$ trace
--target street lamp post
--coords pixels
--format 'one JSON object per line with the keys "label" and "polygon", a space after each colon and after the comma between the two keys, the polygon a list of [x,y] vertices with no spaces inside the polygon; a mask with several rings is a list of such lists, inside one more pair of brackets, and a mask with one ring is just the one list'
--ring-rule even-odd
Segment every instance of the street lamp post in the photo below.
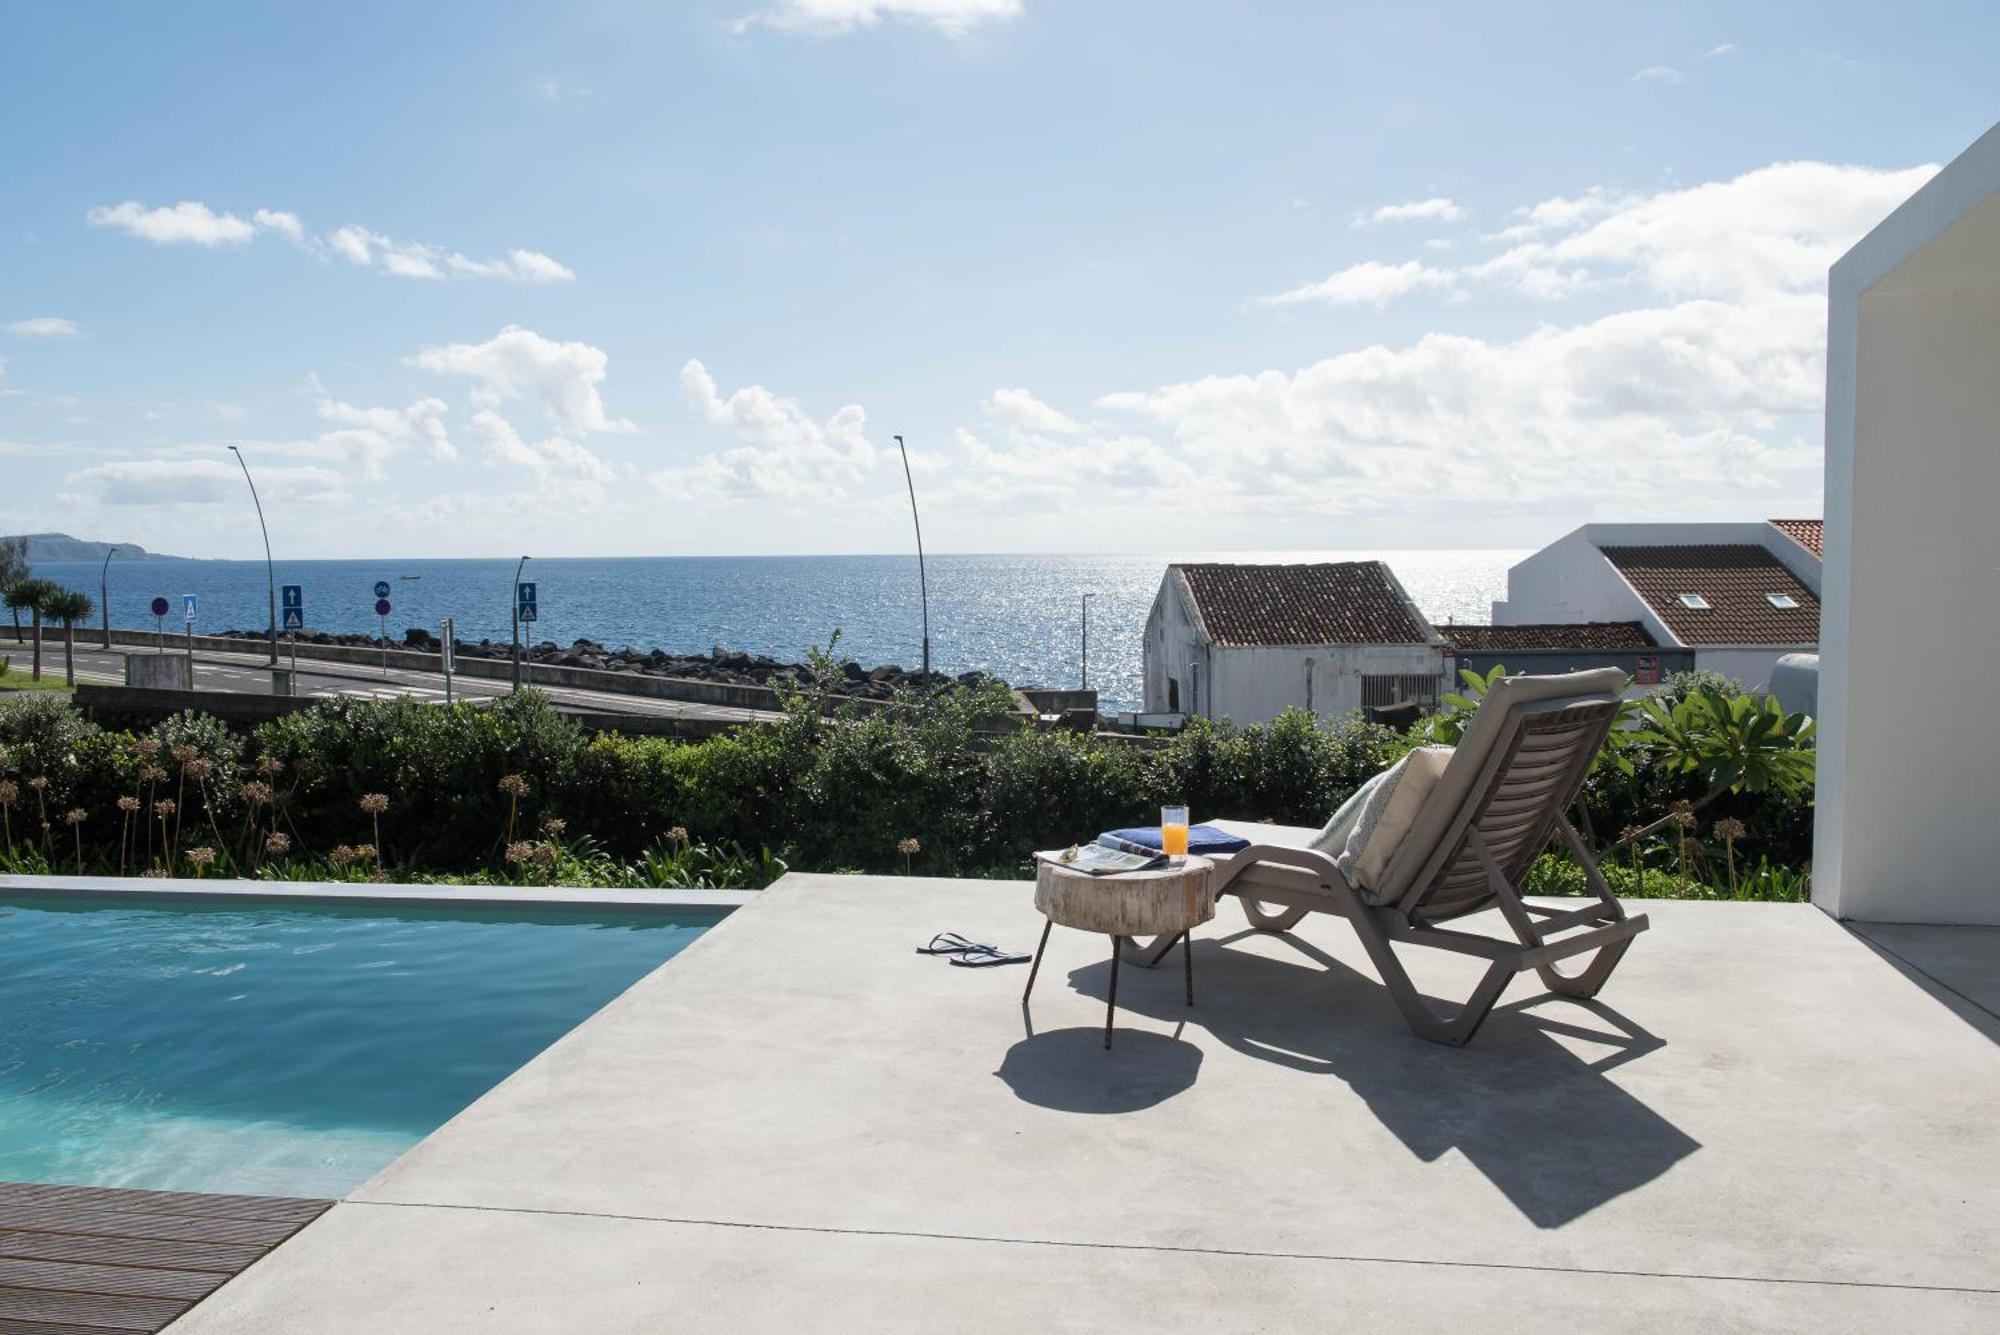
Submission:
{"label": "street lamp post", "polygon": [[512,689],[515,694],[520,692],[522,676],[522,664],[520,626],[520,602],[519,597],[520,575],[529,557],[524,554],[518,562],[511,589],[513,642]]}
{"label": "street lamp post", "polygon": [[263,538],[267,562],[269,630],[269,663],[274,669],[279,665],[278,624],[276,612],[275,574],[267,528],[255,486],[246,462],[239,448],[232,444],[227,447],[237,458],[251,491]]}
{"label": "street lamp post", "polygon": [[895,434],[906,475],[906,484],[910,495],[919,563],[920,585],[920,595],[922,610],[922,672],[927,679],[931,670],[931,658],[928,625],[927,581],[925,570],[920,521],[914,488],[903,437]]}
{"label": "street lamp post", "polygon": [[118,548],[114,545],[106,551],[101,568],[99,605],[102,619],[102,647],[108,651],[111,647],[108,607],[108,562]]}
{"label": "street lamp post", "polygon": [[1088,690],[1088,615],[1090,600],[1094,597],[1093,593],[1086,592],[1081,595],[1081,658],[1080,689]]}

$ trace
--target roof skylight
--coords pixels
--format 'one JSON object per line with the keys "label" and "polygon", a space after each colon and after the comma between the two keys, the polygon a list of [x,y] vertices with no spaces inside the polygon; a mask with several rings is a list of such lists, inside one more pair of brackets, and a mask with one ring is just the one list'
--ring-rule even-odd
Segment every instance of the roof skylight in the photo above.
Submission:
{"label": "roof skylight", "polygon": [[1678,595],[1678,601],[1686,608],[1693,610],[1711,610],[1711,605],[1705,597],[1700,594],[1691,592],[1683,592]]}
{"label": "roof skylight", "polygon": [[1800,605],[1795,597],[1787,593],[1775,592],[1768,592],[1765,596],[1770,605],[1774,608],[1782,610],[1797,609]]}

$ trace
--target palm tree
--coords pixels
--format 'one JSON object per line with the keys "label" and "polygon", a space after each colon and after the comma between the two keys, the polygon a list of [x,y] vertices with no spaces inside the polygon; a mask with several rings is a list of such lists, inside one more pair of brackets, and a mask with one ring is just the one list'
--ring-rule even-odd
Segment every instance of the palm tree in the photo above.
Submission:
{"label": "palm tree", "polygon": [[7,586],[4,592],[4,603],[15,614],[18,623],[19,612],[25,610],[31,612],[33,637],[32,678],[38,681],[41,677],[42,625],[43,605],[48,598],[62,592],[59,587],[46,580],[24,577]]}
{"label": "palm tree", "polygon": [[[27,557],[27,541],[25,537],[0,537],[0,590],[10,589],[14,584],[29,577],[30,567]],[[17,643],[23,642],[20,614],[21,608],[8,604],[12,610]]]}
{"label": "palm tree", "polygon": [[41,609],[44,614],[63,623],[65,642],[65,666],[66,684],[73,689],[76,682],[74,662],[74,624],[79,621],[88,621],[95,611],[95,603],[85,593],[60,588],[42,602]]}

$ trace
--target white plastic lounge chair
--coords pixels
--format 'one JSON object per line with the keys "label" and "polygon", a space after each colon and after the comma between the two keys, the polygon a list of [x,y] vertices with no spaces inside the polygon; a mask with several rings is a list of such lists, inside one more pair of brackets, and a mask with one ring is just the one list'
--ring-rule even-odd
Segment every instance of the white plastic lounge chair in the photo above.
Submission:
{"label": "white plastic lounge chair", "polygon": [[[1591,855],[1565,816],[1614,719],[1626,675],[1615,668],[1557,676],[1502,678],[1489,692],[1373,886],[1352,885],[1335,860],[1350,831],[1332,825],[1325,831],[1225,821],[1213,822],[1252,842],[1238,853],[1216,856],[1215,893],[1238,896],[1253,927],[1270,932],[1288,931],[1310,912],[1334,913],[1349,920],[1403,1016],[1419,1037],[1456,1046],[1469,1042],[1514,975],[1532,969],[1552,992],[1574,997],[1595,996],[1648,919],[1627,916],[1605,883]],[[1449,1017],[1434,1012],[1393,951],[1396,944],[1435,947],[1485,959],[1489,968],[1469,999]],[[1520,892],[1522,877],[1555,833],[1581,866],[1595,898],[1580,908],[1563,910],[1525,903]],[[1447,921],[1497,907],[1515,941],[1444,927]],[[1173,944],[1171,939],[1132,949],[1134,962],[1152,964]],[[1589,965],[1573,977],[1556,971],[1558,961],[1594,953]]]}

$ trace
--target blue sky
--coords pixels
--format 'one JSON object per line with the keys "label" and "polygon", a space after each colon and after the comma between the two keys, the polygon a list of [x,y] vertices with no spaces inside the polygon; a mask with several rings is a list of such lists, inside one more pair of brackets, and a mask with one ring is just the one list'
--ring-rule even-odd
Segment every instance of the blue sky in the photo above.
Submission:
{"label": "blue sky", "polygon": [[1587,519],[1817,514],[1825,264],[1992,122],[2000,16],[1991,5],[1780,5],[1176,3],[1171,0],[693,0],[543,5],[8,6],[0,38],[0,530],[55,528],[197,555],[253,555],[228,442],[252,458],[286,556],[892,551],[905,521],[893,432],[906,435],[938,551],[1534,546]]}

